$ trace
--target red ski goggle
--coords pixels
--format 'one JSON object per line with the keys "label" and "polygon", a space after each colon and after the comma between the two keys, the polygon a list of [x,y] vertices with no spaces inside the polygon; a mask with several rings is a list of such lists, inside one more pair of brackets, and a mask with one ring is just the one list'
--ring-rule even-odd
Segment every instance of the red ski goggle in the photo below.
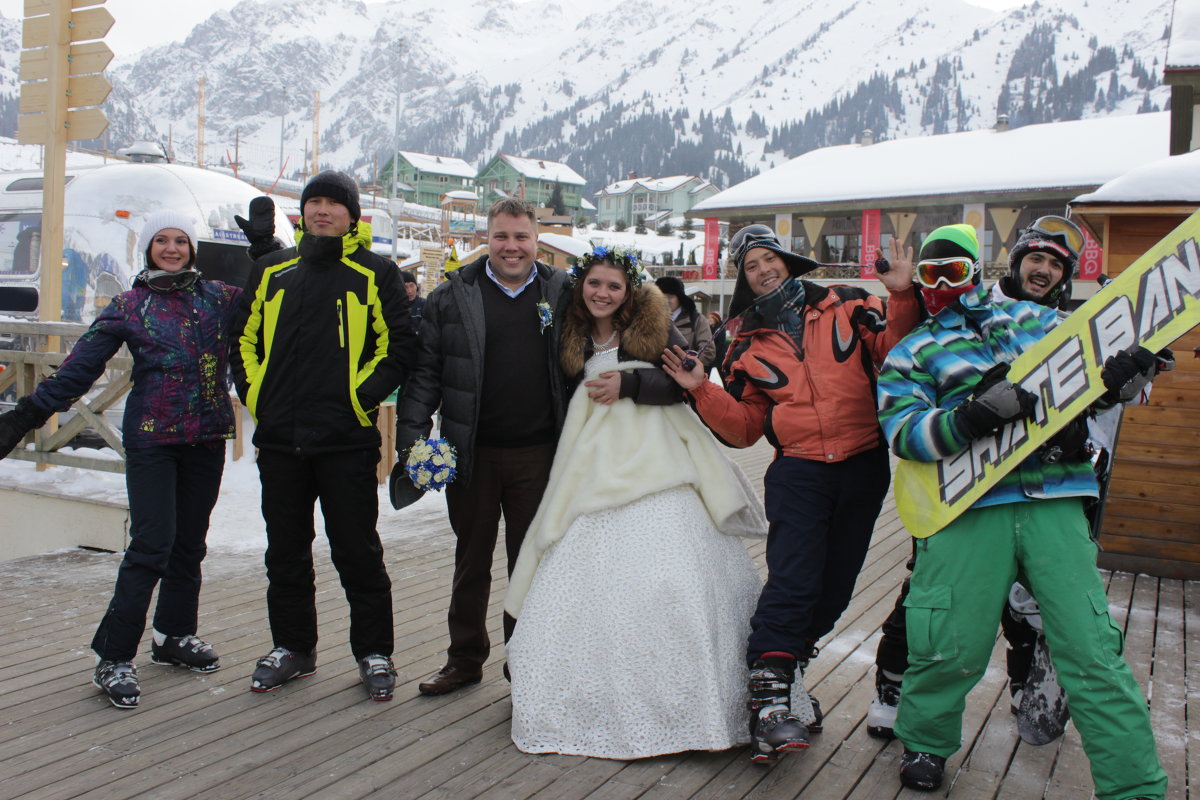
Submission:
{"label": "red ski goggle", "polygon": [[974,274],[976,262],[968,258],[950,258],[921,260],[916,266],[916,277],[919,284],[927,288],[938,288],[940,284],[946,288],[955,288],[965,285],[971,281]]}

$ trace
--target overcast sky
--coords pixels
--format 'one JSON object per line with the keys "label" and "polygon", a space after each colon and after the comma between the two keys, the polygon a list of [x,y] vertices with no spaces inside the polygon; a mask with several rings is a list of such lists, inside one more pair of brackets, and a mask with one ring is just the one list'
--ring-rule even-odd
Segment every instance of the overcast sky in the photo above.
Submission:
{"label": "overcast sky", "polygon": [[[185,2],[181,0],[107,0],[105,5],[117,20],[105,40],[117,56],[131,54],[147,47],[184,39],[193,27],[219,9],[232,7],[239,0],[203,0],[199,2]],[[0,0],[0,13],[9,18],[23,17],[24,0]],[[1022,0],[966,0],[974,5],[1000,10],[1022,4]]]}

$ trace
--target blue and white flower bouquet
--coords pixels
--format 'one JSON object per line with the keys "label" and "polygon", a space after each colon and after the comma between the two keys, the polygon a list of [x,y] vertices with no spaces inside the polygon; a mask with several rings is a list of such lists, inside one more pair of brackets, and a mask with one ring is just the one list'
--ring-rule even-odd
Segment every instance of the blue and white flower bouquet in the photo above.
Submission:
{"label": "blue and white flower bouquet", "polygon": [[457,477],[457,454],[455,448],[446,439],[437,439],[417,439],[410,448],[405,465],[405,471],[415,487],[424,491],[439,491]]}

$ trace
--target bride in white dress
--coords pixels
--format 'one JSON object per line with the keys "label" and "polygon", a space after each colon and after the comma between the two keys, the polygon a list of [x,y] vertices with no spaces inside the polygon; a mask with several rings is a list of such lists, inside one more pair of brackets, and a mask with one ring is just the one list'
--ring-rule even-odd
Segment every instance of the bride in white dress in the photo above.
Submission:
{"label": "bride in white dress", "polygon": [[574,392],[544,500],[527,534],[509,584],[506,609],[519,620],[506,652],[512,680],[512,738],[521,751],[632,759],[688,750],[722,750],[748,742],[745,643],[761,582],[739,536],[766,535],[766,520],[748,482],[696,416],[683,405],[672,381],[656,366],[667,342],[682,341],[671,325],[665,301],[654,284],[641,285],[640,268],[632,255],[598,248],[572,270],[575,287],[560,349],[567,377],[582,381]]}

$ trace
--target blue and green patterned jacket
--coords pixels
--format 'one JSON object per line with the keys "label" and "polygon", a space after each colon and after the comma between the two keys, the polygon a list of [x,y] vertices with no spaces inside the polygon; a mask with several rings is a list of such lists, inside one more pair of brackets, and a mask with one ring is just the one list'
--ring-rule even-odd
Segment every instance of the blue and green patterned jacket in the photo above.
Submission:
{"label": "blue and green patterned jacket", "polygon": [[[1060,320],[1055,310],[1028,302],[1008,301],[992,302],[983,288],[964,294],[959,301],[919,326],[892,348],[885,362],[877,386],[880,425],[896,456],[917,461],[936,461],[960,452],[972,441],[952,409],[967,400],[983,373],[998,362],[1010,362],[1041,339]],[[1046,464],[1033,454],[975,503],[973,508],[1048,498],[1097,495],[1097,487],[1092,467],[1086,462]]]}

